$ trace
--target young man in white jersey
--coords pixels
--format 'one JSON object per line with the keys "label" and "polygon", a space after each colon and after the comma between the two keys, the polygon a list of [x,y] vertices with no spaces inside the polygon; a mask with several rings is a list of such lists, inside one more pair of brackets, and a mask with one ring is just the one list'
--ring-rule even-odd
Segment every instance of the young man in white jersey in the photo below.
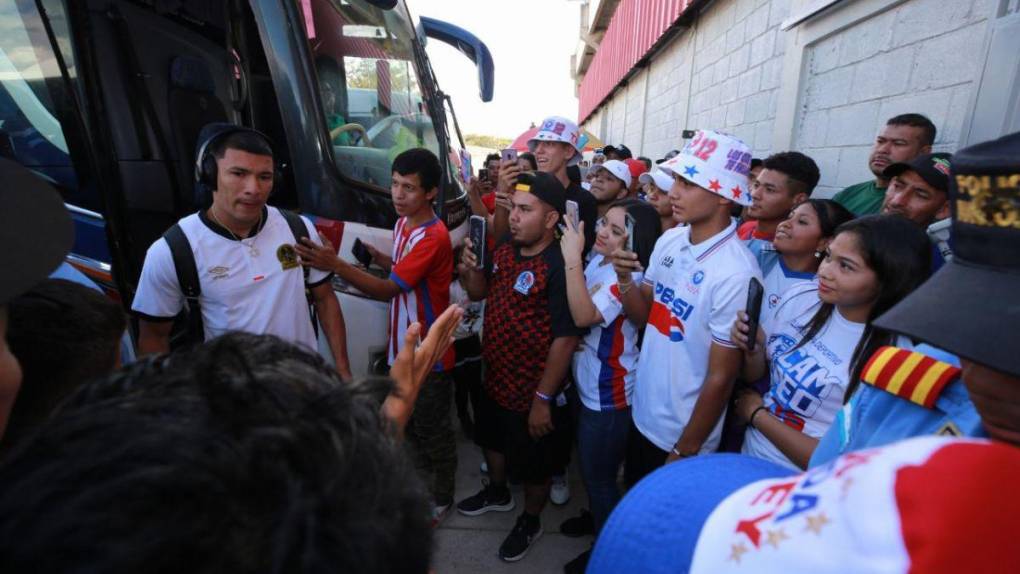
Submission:
{"label": "young man in white jersey", "polygon": [[613,254],[624,308],[629,319],[638,325],[645,325],[644,340],[639,360],[632,407],[634,423],[627,455],[627,480],[631,485],[662,464],[716,450],[720,439],[723,416],[743,357],[730,340],[729,329],[734,319],[724,315],[745,307],[749,280],[761,276],[753,256],[736,235],[736,224],[729,216],[732,204],[749,205],[751,201],[747,175],[751,158],[749,147],[737,138],[711,131],[699,131],[677,156],[659,166],[676,179],[670,193],[675,219],[688,225],[665,232],[657,242],[641,286],[633,285],[630,273],[641,268],[633,254],[621,250]]}
{"label": "young man in white jersey", "polygon": [[[376,299],[390,301],[390,329],[389,364],[393,364],[409,326],[420,321],[425,336],[435,319],[448,307],[453,269],[452,244],[445,224],[436,216],[432,203],[438,193],[442,169],[437,157],[427,149],[415,148],[403,152],[393,160],[391,190],[394,208],[400,217],[394,228],[392,257],[374,256],[375,262],[390,272],[389,278],[383,280],[340,259],[325,237],[321,248],[309,241],[297,248],[302,260],[314,267],[332,271],[359,290]],[[436,365],[433,372],[423,386],[406,430],[408,441],[414,449],[417,464],[433,497],[433,520],[436,525],[448,511],[453,501],[456,466],[456,440],[450,416],[454,388],[451,372],[454,367],[454,353],[452,347]]]}
{"label": "young man in white jersey", "polygon": [[[345,323],[327,272],[312,270],[306,279],[294,252],[295,235],[280,209],[266,205],[274,184],[275,172],[273,150],[267,138],[261,133],[235,125],[214,123],[203,127],[196,169],[196,182],[211,189],[212,206],[182,219],[178,224],[193,253],[201,293],[199,298],[205,340],[233,331],[275,335],[315,351],[317,343],[305,293],[307,287],[314,298],[317,318],[330,348],[339,374],[346,380],[352,379],[347,355]],[[168,240],[160,237],[147,252],[132,309],[139,318],[139,355],[167,352],[174,319],[185,306],[185,298]],[[319,238],[312,223],[302,217],[310,237]]]}

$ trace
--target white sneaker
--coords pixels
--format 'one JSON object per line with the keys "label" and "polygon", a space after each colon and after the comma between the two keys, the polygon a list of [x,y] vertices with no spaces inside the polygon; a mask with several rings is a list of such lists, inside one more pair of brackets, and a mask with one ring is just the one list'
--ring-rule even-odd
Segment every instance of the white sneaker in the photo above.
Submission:
{"label": "white sneaker", "polygon": [[568,503],[570,498],[570,492],[569,485],[565,473],[561,475],[553,476],[550,493],[550,499],[553,504],[558,505],[564,505]]}

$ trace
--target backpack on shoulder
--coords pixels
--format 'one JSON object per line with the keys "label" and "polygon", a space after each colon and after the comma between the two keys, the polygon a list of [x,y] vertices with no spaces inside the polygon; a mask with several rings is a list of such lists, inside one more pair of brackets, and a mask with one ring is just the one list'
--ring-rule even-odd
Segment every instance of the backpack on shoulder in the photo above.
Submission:
{"label": "backpack on shoulder", "polygon": [[[174,264],[178,281],[186,302],[185,307],[176,319],[180,326],[175,325],[175,334],[171,339],[171,346],[175,348],[203,342],[205,338],[200,303],[201,287],[197,267],[191,245],[179,223],[175,223],[162,236],[168,243]],[[279,213],[283,216],[291,230],[296,243],[300,243],[300,239],[309,237],[307,228],[298,213],[278,208]],[[306,286],[305,293],[314,332],[318,336],[318,328],[312,295]],[[307,283],[309,269],[303,266],[304,279]]]}

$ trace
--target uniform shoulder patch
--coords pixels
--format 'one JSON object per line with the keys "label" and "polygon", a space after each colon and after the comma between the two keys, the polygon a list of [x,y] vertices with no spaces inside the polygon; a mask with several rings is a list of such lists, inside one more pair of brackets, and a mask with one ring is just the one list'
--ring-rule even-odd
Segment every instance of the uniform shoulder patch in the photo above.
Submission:
{"label": "uniform shoulder patch", "polygon": [[929,409],[933,408],[939,396],[946,385],[960,375],[960,369],[948,363],[940,361],[921,353],[890,346],[880,348],[869,360],[862,373],[863,382]]}

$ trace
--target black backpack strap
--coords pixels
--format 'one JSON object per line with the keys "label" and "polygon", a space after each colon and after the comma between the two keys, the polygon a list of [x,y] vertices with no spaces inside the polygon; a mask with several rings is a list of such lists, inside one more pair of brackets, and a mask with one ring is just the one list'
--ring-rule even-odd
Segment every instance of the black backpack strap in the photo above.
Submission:
{"label": "black backpack strap", "polygon": [[[300,243],[301,238],[310,238],[307,227],[300,215],[292,211],[282,209],[278,209],[279,213],[283,216],[290,228],[294,237],[296,244]],[[306,286],[305,293],[314,332],[318,337],[318,325],[315,311],[314,300],[312,293],[307,287],[307,283],[310,271],[308,267],[302,266]]]}
{"label": "black backpack strap", "polygon": [[170,249],[180,287],[186,301],[188,312],[188,329],[191,337],[199,341],[204,340],[204,328],[199,301],[201,290],[195,258],[188,239],[179,224],[175,224],[162,235]]}

